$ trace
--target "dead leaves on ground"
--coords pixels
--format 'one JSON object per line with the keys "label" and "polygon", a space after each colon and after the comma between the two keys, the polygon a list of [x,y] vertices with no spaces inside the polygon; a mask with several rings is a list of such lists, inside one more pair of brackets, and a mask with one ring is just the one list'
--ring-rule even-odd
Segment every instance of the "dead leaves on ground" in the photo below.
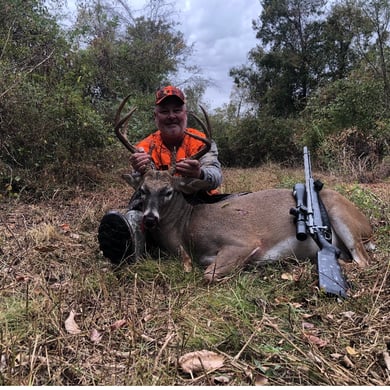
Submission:
{"label": "dead leaves on ground", "polygon": [[75,318],[75,313],[72,309],[71,311],[69,314],[69,315],[65,321],[65,328],[69,334],[75,335],[81,333],[81,330],[75,321],[74,316]]}
{"label": "dead leaves on ground", "polygon": [[224,357],[214,352],[205,350],[200,350],[202,351],[191,352],[184,355],[179,359],[179,364],[181,368],[184,372],[192,374],[198,372],[207,372],[211,370],[215,370],[222,367],[224,363]]}
{"label": "dead leaves on ground", "polygon": [[[76,335],[82,333],[82,331],[78,325],[75,320],[76,313],[72,309],[64,322],[64,325],[67,332],[72,335]],[[105,331],[100,331],[94,328],[89,331],[89,339],[94,343],[99,343],[104,335]],[[112,332],[125,326],[129,320],[121,319],[114,322],[109,326],[109,330]]]}
{"label": "dead leaves on ground", "polygon": [[[190,375],[193,380],[199,380],[199,378],[207,378],[210,384],[217,385],[229,384],[232,380],[231,376],[225,373],[230,370],[226,366],[232,364],[237,363],[234,358],[226,360],[226,356],[212,351],[204,350],[190,352],[181,356],[177,362],[183,372]],[[302,316],[301,329],[302,340],[318,348],[322,348],[328,345],[329,341],[324,338],[321,334],[321,330],[316,324],[306,321],[313,316],[307,314]],[[90,341],[95,344],[100,343],[104,335],[108,332],[113,332],[126,326],[129,324],[129,320],[123,319],[115,321],[104,330],[99,330],[92,328],[88,333],[84,331],[84,337],[87,333]],[[338,360],[346,369],[353,369],[355,366],[355,360],[360,356],[360,352],[351,346],[346,346],[343,353],[333,353],[329,355],[334,360]],[[75,311],[71,310],[64,322],[65,330],[72,335],[79,335],[83,333],[75,319],[77,315]],[[247,367],[244,371],[252,384],[259,385],[267,385],[269,380],[267,376],[259,373],[256,369]],[[390,361],[389,352],[386,351],[378,356],[378,360],[382,367],[389,371],[390,369]],[[340,313],[344,320],[340,319],[342,321],[348,320],[353,321],[357,313],[350,311]],[[266,324],[278,330],[278,325],[269,318]],[[323,361],[315,356],[312,351],[308,355],[319,363],[323,363]],[[324,317],[330,322],[336,321],[333,315],[329,314]],[[289,338],[280,330],[277,332],[287,340]],[[145,335],[141,335],[142,338],[146,338],[150,341],[157,341]],[[302,305],[296,305],[289,303],[296,309]],[[218,370],[218,375],[208,375]],[[303,352],[297,347],[297,351]],[[162,347],[164,349],[168,342]],[[125,356],[122,352],[121,357]]]}
{"label": "dead leaves on ground", "polygon": [[[222,355],[212,351],[204,350],[190,352],[185,354],[179,358],[178,363],[181,369],[185,373],[190,374],[193,379],[196,374],[205,375],[224,367],[225,363],[225,357]],[[127,325],[129,320],[120,319],[108,326],[106,330],[99,331],[95,328],[90,329],[88,335],[89,339],[92,343],[97,344],[101,341],[106,331],[113,332]],[[83,333],[76,321],[75,317],[77,316],[75,311],[71,310],[64,322],[65,330],[72,335],[79,335]],[[212,377],[213,384],[228,384],[231,380],[230,376],[222,374]],[[254,383],[257,385],[264,385],[268,383],[268,377],[258,374],[254,378]]]}

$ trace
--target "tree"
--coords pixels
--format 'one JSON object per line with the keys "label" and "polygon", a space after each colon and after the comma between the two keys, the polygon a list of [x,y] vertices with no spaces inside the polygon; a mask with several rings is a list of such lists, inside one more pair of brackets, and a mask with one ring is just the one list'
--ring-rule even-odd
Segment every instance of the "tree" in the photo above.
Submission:
{"label": "tree", "polygon": [[288,116],[302,109],[307,97],[316,86],[318,82],[318,73],[314,72],[318,49],[318,41],[317,37],[320,20],[325,1],[321,0],[286,0],[282,1],[267,0],[263,2],[263,11],[258,20],[253,22],[254,30],[258,32],[256,36],[262,43],[249,53],[250,66],[231,70],[231,75],[235,78],[235,82],[238,86],[243,85],[249,87],[251,100],[258,103],[260,109],[278,116]]}
{"label": "tree", "polygon": [[114,99],[118,96],[124,96],[131,91],[141,94],[149,94],[154,91],[172,74],[176,72],[184,57],[190,53],[190,49],[186,45],[182,33],[175,30],[175,24],[159,14],[153,1],[151,5],[150,17],[143,16],[135,17],[126,1],[119,1],[120,9],[112,7],[109,1],[98,0],[80,5],[78,11],[78,19],[73,32],[78,38],[80,51],[82,54],[81,63],[89,62],[89,68],[86,77],[87,89],[99,92],[101,99]]}
{"label": "tree", "polygon": [[[0,93],[0,161],[8,168],[0,171],[0,182],[12,183],[12,177],[19,176],[26,186],[40,190],[48,180],[37,180],[37,176],[44,176],[51,172],[55,172],[58,180],[67,178],[68,182],[76,183],[82,174],[80,166],[82,160],[86,166],[98,155],[92,152],[96,147],[101,147],[104,143],[103,131],[105,124],[90,104],[83,99],[83,95],[72,69],[74,58],[65,35],[42,1],[12,1],[2,2],[0,34],[1,50]],[[12,188],[11,184],[6,187]]]}
{"label": "tree", "polygon": [[[366,39],[363,41],[365,45],[360,44],[361,51],[367,63],[375,73],[383,81],[384,94],[386,101],[387,110],[390,110],[390,81],[389,76],[390,70],[390,55],[389,51],[390,37],[390,0],[376,0],[364,1],[358,0],[357,7],[361,8],[362,12],[366,19],[366,25],[356,24],[356,30]],[[364,49],[368,46],[368,50]]]}

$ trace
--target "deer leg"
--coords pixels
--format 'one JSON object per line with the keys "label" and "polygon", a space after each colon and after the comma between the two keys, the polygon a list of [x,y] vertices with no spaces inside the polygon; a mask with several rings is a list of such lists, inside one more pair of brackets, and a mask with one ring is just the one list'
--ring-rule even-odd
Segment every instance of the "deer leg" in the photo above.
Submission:
{"label": "deer leg", "polygon": [[218,254],[214,262],[207,267],[204,274],[206,280],[210,283],[219,280],[228,274],[233,272],[242,268],[247,264],[251,262],[258,254],[260,247],[253,248],[244,247],[240,247],[240,248],[228,246],[223,248]]}
{"label": "deer leg", "polygon": [[191,258],[182,246],[180,246],[179,249],[179,255],[182,261],[184,270],[187,273],[192,271],[192,260]]}
{"label": "deer leg", "polygon": [[370,258],[365,248],[364,242],[365,240],[368,244],[370,243],[369,238],[371,233],[371,229],[365,229],[364,225],[349,224],[345,221],[341,215],[340,215],[332,220],[332,226],[336,233],[338,237],[342,242],[351,255],[353,261],[357,263],[359,267],[363,268],[367,266],[370,262]]}
{"label": "deer leg", "polygon": [[353,260],[361,267],[365,267],[369,264],[370,258],[364,246],[364,242],[369,243],[372,235],[372,228],[368,219],[356,206],[344,197],[333,191],[323,192],[323,199],[329,215],[332,226],[336,234],[349,252]]}

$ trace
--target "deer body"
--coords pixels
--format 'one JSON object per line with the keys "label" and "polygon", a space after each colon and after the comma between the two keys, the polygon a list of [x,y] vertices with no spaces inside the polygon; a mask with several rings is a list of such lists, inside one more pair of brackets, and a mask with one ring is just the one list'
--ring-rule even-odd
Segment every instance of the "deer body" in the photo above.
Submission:
{"label": "deer body", "polygon": [[[202,185],[201,180],[195,179],[185,181],[181,178],[175,177],[166,171],[160,172],[151,170],[143,177],[140,188],[143,200],[143,217],[144,225],[159,245],[171,253],[186,259],[191,258],[206,267],[205,278],[209,281],[217,280],[249,263],[258,264],[274,261],[291,255],[299,259],[315,258],[318,248],[310,237],[304,241],[297,241],[295,225],[289,211],[296,204],[291,191],[284,189],[270,189],[233,197],[211,204],[190,205],[185,199],[181,191],[191,186],[191,192],[196,185]],[[362,241],[370,239],[372,231],[368,220],[351,202],[337,192],[328,189],[321,191],[322,199],[327,209],[333,230],[333,244],[343,251],[341,258],[354,260],[362,267],[368,264],[369,258]],[[139,183],[127,176],[127,181],[135,187],[139,187]]]}

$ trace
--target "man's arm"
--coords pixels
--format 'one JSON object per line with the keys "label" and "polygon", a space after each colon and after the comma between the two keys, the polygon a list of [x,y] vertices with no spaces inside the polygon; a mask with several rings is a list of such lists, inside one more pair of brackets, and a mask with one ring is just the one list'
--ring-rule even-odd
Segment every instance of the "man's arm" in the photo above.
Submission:
{"label": "man's arm", "polygon": [[206,182],[209,186],[204,190],[208,191],[217,188],[222,182],[222,176],[221,165],[218,159],[218,152],[217,147],[214,141],[212,141],[210,151],[200,158],[200,160],[186,159],[181,160],[176,163],[176,172],[184,177],[200,179]]}
{"label": "man's arm", "polygon": [[222,175],[221,164],[218,158],[218,151],[216,143],[212,140],[210,151],[203,156],[200,160],[201,174],[201,178],[206,181],[210,183],[210,190],[219,187],[222,183],[223,177]]}

